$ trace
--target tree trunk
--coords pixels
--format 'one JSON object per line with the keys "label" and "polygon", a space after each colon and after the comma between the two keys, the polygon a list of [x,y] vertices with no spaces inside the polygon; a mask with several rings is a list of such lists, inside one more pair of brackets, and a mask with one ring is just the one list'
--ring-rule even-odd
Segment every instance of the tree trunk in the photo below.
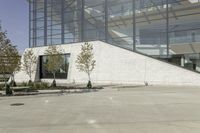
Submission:
{"label": "tree trunk", "polygon": [[10,80],[10,85],[13,86],[14,80],[14,74],[12,73],[10,77],[11,81]]}
{"label": "tree trunk", "polygon": [[55,73],[54,71],[53,75],[54,81],[55,79]]}
{"label": "tree trunk", "polygon": [[88,73],[88,76],[89,80],[87,84],[87,88],[90,89],[92,88],[91,77],[90,78],[90,73]]}
{"label": "tree trunk", "polygon": [[51,86],[54,87],[56,87],[55,74],[55,72],[53,72],[53,77],[54,79]]}
{"label": "tree trunk", "polygon": [[91,80],[90,73],[88,73],[88,78],[90,82]]}
{"label": "tree trunk", "polygon": [[29,79],[30,77],[29,81],[32,81],[32,74],[33,73],[29,72]]}
{"label": "tree trunk", "polygon": [[3,71],[3,77],[5,85],[6,88],[6,84],[5,71],[5,65],[2,67],[4,68]]}
{"label": "tree trunk", "polygon": [[13,80],[15,83],[15,76],[13,72]]}
{"label": "tree trunk", "polygon": [[7,83],[6,80],[5,72],[3,72],[3,76],[5,87]]}
{"label": "tree trunk", "polygon": [[29,78],[30,76],[30,81],[32,81],[32,76],[30,74]]}
{"label": "tree trunk", "polygon": [[11,86],[16,87],[15,77],[14,72],[11,74],[11,84],[12,82]]}

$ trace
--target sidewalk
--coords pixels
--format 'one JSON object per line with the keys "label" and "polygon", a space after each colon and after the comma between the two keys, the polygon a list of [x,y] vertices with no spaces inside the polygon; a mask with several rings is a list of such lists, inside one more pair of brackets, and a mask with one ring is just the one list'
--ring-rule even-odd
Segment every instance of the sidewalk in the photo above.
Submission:
{"label": "sidewalk", "polygon": [[[23,94],[26,93],[27,95],[31,95],[42,94],[50,94],[61,93],[61,90],[38,90],[38,92],[22,92]],[[0,91],[0,96],[1,94],[5,95],[5,91]],[[16,94],[18,94],[17,92]]]}
{"label": "sidewalk", "polygon": [[[95,92],[99,90],[96,89],[70,89],[66,90],[38,90],[38,92],[18,92],[14,93],[14,96],[19,96],[28,95],[32,95],[47,94],[55,94],[70,93],[80,93]],[[0,97],[1,95],[5,96],[5,91],[0,91]]]}

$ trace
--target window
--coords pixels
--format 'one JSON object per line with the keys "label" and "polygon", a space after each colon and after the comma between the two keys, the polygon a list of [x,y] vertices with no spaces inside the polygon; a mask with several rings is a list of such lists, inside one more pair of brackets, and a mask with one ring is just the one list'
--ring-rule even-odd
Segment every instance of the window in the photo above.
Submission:
{"label": "window", "polygon": [[[62,55],[63,57],[63,63],[60,68],[56,73],[56,76],[55,74],[56,79],[67,79],[68,75],[69,64],[70,54],[66,54]],[[48,61],[47,57],[49,56],[44,55],[46,56],[40,56],[40,78],[43,79],[41,78],[46,79],[53,79],[53,74],[46,69],[46,65]]]}

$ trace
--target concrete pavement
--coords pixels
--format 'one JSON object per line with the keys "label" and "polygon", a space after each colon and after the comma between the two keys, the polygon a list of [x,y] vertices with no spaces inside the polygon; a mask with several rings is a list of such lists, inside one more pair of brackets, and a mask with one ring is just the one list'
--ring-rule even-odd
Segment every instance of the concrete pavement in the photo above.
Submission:
{"label": "concrete pavement", "polygon": [[[156,87],[150,86],[148,87],[110,87],[98,92],[75,94],[68,94],[60,95],[56,94],[50,95],[25,96],[21,97],[0,97],[0,133],[13,133],[11,132],[20,133],[200,133],[200,88],[194,87],[166,87],[158,86]],[[24,103],[24,106],[9,106],[14,103]]]}

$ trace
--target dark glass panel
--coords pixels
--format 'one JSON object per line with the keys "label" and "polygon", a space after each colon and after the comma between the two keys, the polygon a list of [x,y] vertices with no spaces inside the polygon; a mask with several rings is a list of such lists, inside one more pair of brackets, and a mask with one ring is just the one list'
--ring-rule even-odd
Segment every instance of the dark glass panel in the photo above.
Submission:
{"label": "dark glass panel", "polygon": [[[66,55],[62,55],[63,59],[63,63],[60,68],[61,69],[57,70],[56,75],[55,74],[57,80],[58,79],[67,79],[68,76],[69,62],[70,55],[68,54],[64,54]],[[41,68],[40,73],[41,71],[40,76],[40,78],[47,79],[53,79],[53,74],[46,69],[46,65],[48,61],[48,57],[47,59],[48,56],[40,56],[40,70]]]}

